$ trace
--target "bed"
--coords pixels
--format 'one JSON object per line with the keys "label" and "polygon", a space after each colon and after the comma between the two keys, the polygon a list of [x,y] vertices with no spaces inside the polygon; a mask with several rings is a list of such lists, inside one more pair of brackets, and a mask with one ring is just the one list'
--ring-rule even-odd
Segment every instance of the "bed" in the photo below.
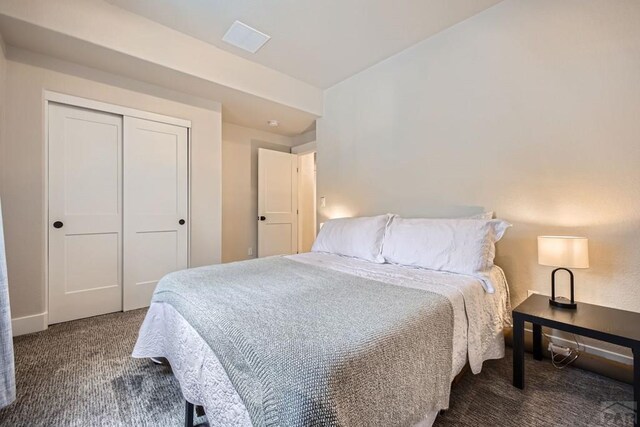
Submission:
{"label": "bed", "polygon": [[[450,359],[446,372],[448,386],[467,364],[475,375],[480,372],[484,361],[504,357],[503,328],[511,323],[507,282],[501,268],[492,266],[485,282],[477,277],[387,263],[381,264],[355,258],[326,253],[314,252],[303,254],[237,263],[237,268],[255,263],[287,263],[293,267],[315,268],[318,273],[365,280],[399,290],[408,289],[429,295],[429,301],[438,299],[440,306],[445,304],[451,307],[450,313],[452,332],[450,349],[442,345],[442,351],[428,343],[434,350],[430,358],[445,356]],[[245,404],[247,390],[239,392],[238,381],[231,381],[237,377],[224,362],[214,340],[203,338],[203,327],[197,318],[185,319],[185,306],[170,301],[154,298],[142,326],[133,353],[136,358],[167,358],[179,382],[185,399],[192,404],[204,407],[210,426],[235,426],[270,425],[264,418],[255,423],[256,416],[252,404]],[[447,387],[445,399],[429,407],[412,425],[431,426],[440,410],[447,408],[449,391]],[[355,415],[361,417],[361,422],[352,418],[345,424],[354,425],[371,423],[365,408]],[[371,312],[371,323],[378,323],[378,313]],[[197,274],[211,274],[215,267]],[[180,281],[188,283],[191,279],[181,276]],[[270,423],[274,425],[292,423],[281,421]],[[189,304],[195,307],[199,303],[193,299]],[[403,406],[403,402],[395,401],[394,405]],[[309,424],[301,421],[300,426]],[[488,285],[492,292],[487,292]]]}

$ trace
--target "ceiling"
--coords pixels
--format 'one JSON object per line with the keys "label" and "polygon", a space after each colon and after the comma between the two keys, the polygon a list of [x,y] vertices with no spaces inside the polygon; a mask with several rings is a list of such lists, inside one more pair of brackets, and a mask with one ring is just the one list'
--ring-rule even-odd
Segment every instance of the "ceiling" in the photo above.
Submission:
{"label": "ceiling", "polygon": [[[315,121],[322,113],[323,95],[321,89],[259,64],[252,62],[189,36],[100,0],[28,0],[14,2],[0,1],[0,43],[7,59],[13,61],[51,70],[203,108],[222,110],[223,121],[287,136],[296,136],[314,128]],[[275,128],[268,125],[270,119],[277,119],[281,124]]]}
{"label": "ceiling", "polygon": [[[223,120],[230,123],[287,136],[294,136],[315,128],[316,115],[202,79],[100,47],[0,15],[0,30],[9,48],[6,53],[8,59],[84,78],[101,81],[107,84],[118,85],[138,91],[144,90],[151,95],[175,99],[177,93],[187,95],[181,102],[191,103],[194,97],[205,100],[215,100],[221,103]],[[154,85],[146,88],[131,85],[129,81],[114,81],[113,75],[118,75]],[[268,126],[267,121],[274,118],[279,119],[280,125],[276,128]],[[89,70],[74,66],[74,64],[93,68],[93,72]],[[112,75],[105,75],[94,70],[101,70]],[[166,89],[168,93],[158,92],[158,88]],[[63,61],[58,62],[53,57]]]}
{"label": "ceiling", "polygon": [[[320,88],[327,88],[412,45],[499,2],[500,0],[253,0],[106,0],[112,4],[238,55],[284,73]],[[271,40],[254,55],[222,42],[223,35],[236,19],[272,36]]]}

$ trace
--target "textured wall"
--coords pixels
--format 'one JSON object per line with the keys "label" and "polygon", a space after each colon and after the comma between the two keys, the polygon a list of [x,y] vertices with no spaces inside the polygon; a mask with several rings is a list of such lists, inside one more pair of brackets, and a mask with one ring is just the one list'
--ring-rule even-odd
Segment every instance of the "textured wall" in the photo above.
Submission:
{"label": "textured wall", "polygon": [[325,114],[318,122],[318,197],[327,196],[327,208],[319,208],[319,222],[327,217],[393,212],[409,216],[461,215],[487,209],[515,224],[498,247],[497,263],[506,269],[514,303],[519,303],[531,289],[548,293],[550,268],[537,265],[536,236],[544,234],[578,234],[590,238],[591,269],[576,271],[577,299],[640,312],[640,24],[640,1],[563,0],[517,1],[507,0],[398,54],[329,89],[325,95]]}
{"label": "textured wall", "polygon": [[[223,163],[223,188],[222,195],[223,199],[222,256],[222,262],[238,261],[257,257],[257,227],[258,167],[257,160],[259,147],[279,151],[290,152],[292,138],[223,122],[223,143],[222,153]],[[248,254],[248,248],[252,248],[253,255]]]}
{"label": "textured wall", "polygon": [[47,311],[44,256],[47,213],[45,209],[45,151],[43,90],[49,90],[192,120],[191,177],[191,264],[197,266],[219,262],[221,258],[221,116],[219,103],[211,103],[210,108],[185,104],[187,97],[148,85],[46,58],[26,55],[30,63],[9,60],[7,64],[6,108],[1,151],[1,185],[5,225],[6,246],[13,318],[39,314]]}

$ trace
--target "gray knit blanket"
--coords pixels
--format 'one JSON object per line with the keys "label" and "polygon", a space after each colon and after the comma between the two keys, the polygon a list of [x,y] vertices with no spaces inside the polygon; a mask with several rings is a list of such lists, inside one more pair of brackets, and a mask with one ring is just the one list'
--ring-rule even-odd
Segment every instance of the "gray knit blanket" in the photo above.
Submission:
{"label": "gray knit blanket", "polygon": [[152,301],[170,304],[186,319],[209,345],[218,358],[243,401],[254,426],[408,426],[421,421],[428,412],[447,407],[450,389],[452,354],[453,307],[446,297],[432,292],[388,284],[278,257],[192,269],[173,273],[160,280]]}

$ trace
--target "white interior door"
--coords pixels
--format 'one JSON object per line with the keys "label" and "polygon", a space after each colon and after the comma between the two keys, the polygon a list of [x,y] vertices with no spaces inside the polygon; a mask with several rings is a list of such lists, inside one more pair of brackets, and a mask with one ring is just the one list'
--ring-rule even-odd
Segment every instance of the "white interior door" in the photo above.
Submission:
{"label": "white interior door", "polygon": [[121,242],[122,234],[122,118],[116,115],[49,103],[48,111],[49,169],[49,246],[48,250],[49,270],[49,311],[48,316],[50,324],[122,310]]}
{"label": "white interior door", "polygon": [[187,128],[135,118],[125,117],[124,130],[124,309],[128,310],[148,306],[157,282],[167,273],[187,268],[188,226],[188,207]]}
{"label": "white interior door", "polygon": [[264,149],[259,149],[258,156],[258,257],[286,254],[297,254],[297,198],[298,194],[297,183],[297,155]]}

